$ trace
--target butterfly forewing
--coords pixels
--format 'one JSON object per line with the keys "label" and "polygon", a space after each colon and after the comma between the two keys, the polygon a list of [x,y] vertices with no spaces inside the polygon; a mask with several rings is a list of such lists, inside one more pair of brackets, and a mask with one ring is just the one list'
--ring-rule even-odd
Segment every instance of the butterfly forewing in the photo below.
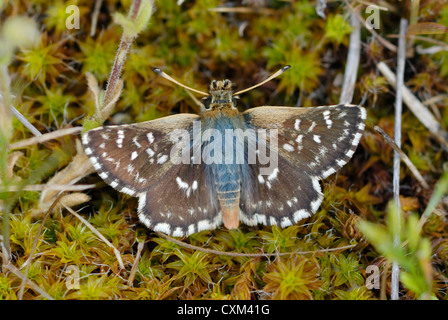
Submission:
{"label": "butterfly forewing", "polygon": [[[181,236],[207,229],[214,229],[221,223],[217,201],[213,196],[214,187],[210,182],[209,171],[205,164],[181,163],[174,164],[170,156],[176,141],[171,139],[171,135],[176,129],[185,130],[191,138],[193,122],[200,120],[198,115],[182,114],[136,124],[100,127],[89,131],[84,134],[82,139],[85,152],[90,159],[95,169],[103,180],[117,190],[139,198],[138,214],[140,219],[148,228],[177,236]],[[194,141],[190,140],[191,155],[197,154],[199,148],[192,146]]]}
{"label": "butterfly forewing", "polygon": [[191,130],[193,121],[199,119],[197,115],[184,114],[171,116],[137,124],[110,126],[96,128],[85,133],[82,138],[85,153],[90,159],[95,169],[103,180],[116,189],[132,196],[136,196],[159,182],[171,165],[169,157],[174,144],[169,135],[174,129],[179,129]]}
{"label": "butterfly forewing", "polygon": [[354,154],[365,127],[366,113],[363,107],[348,105],[327,106],[304,108],[280,107],[262,107],[250,109],[245,112],[246,119],[257,128],[278,129],[278,141],[277,146],[279,156],[284,158],[289,162],[295,165],[296,169],[306,172],[310,175],[323,179],[334,173],[347,163]]}

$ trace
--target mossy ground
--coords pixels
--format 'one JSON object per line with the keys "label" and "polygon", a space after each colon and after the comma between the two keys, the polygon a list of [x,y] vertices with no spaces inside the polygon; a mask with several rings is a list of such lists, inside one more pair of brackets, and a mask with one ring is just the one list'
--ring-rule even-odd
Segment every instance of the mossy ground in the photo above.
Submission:
{"label": "mossy ground", "polygon": [[[273,257],[227,256],[189,249],[160,237],[140,224],[136,215],[137,201],[110,188],[94,173],[79,183],[97,183],[97,188],[83,192],[92,199],[74,208],[98,230],[120,253],[125,269],[121,269],[114,250],[67,210],[57,209],[46,221],[33,255],[28,278],[55,299],[381,299],[390,297],[391,256],[395,256],[360,233],[358,221],[390,226],[396,223],[386,218],[392,194],[393,150],[373,128],[378,125],[393,137],[395,90],[378,71],[377,63],[384,60],[392,70],[396,70],[396,56],[363,26],[360,64],[353,103],[363,102],[368,111],[366,131],[352,160],[342,170],[323,181],[324,201],[314,216],[288,228],[242,226],[239,230],[204,231],[182,240],[193,245],[222,251],[244,253],[310,251],[315,253]],[[206,90],[211,79],[232,79],[240,90],[254,84],[287,63],[293,67],[278,79],[243,95],[240,101],[241,109],[264,105],[314,106],[339,103],[350,34],[349,11],[346,2],[329,2],[325,19],[316,15],[313,1],[243,1],[231,2],[214,0],[180,1],[155,1],[155,11],[147,28],[139,34],[129,51],[122,75],[124,88],[112,115],[106,120],[106,124],[140,122],[180,112],[198,112],[198,107],[184,89],[174,86],[152,72],[152,67],[159,67],[180,81],[194,88]],[[131,0],[102,0],[94,35],[90,35],[95,1],[61,1],[20,0],[7,3],[1,12],[0,25],[10,16],[25,14],[38,21],[42,35],[37,46],[18,51],[8,70],[12,80],[13,105],[42,133],[85,123],[84,119],[95,114],[95,103],[87,88],[86,73],[91,73],[105,89],[122,33],[121,27],[113,23],[112,13],[129,11]],[[400,299],[434,297],[447,300],[448,234],[446,198],[440,203],[419,232],[412,233],[415,217],[423,213],[446,166],[448,153],[405,105],[403,114],[402,147],[431,188],[424,189],[403,163],[400,171],[401,201],[405,229],[402,268],[409,276],[400,287]],[[436,46],[447,40],[445,33],[427,36],[437,43],[415,38],[409,48],[406,63],[405,83],[421,101],[425,101],[444,129],[448,130],[447,86],[448,56],[446,48],[433,54],[420,54],[417,49]],[[43,185],[70,162],[76,153],[76,134],[21,149],[13,168],[13,180]],[[42,219],[31,215],[39,206],[40,192],[24,191],[11,204],[10,222],[11,264],[21,270],[30,253]],[[398,39],[387,35],[397,34],[400,17],[408,18],[412,10],[409,1],[382,1],[389,11],[380,11],[380,28],[375,32],[395,46]],[[436,22],[448,26],[448,1],[420,1],[417,22]],[[21,280],[6,267],[0,276],[0,299],[17,299],[20,294]],[[68,5],[77,5],[80,15],[79,29],[67,29],[66,20],[70,14],[65,12]],[[31,137],[31,132],[14,118],[11,142]],[[378,266],[380,279],[379,290],[368,287],[369,266]],[[139,242],[145,242],[133,281],[128,281],[137,255]],[[26,284],[22,299],[42,299],[42,295]],[[246,12],[217,12],[209,9],[234,6],[248,8]],[[70,287],[73,265],[79,274],[79,288]],[[349,1],[365,19],[369,16],[361,2]],[[343,247],[352,244],[352,249],[320,253],[321,248]],[[2,199],[12,198],[12,193],[3,193]]]}

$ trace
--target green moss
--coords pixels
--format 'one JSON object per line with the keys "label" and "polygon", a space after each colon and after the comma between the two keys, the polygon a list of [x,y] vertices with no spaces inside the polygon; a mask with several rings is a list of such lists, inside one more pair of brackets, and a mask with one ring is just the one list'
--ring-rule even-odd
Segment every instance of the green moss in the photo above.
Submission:
{"label": "green moss", "polygon": [[[195,246],[240,254],[235,256],[193,250],[158,236],[138,222],[136,199],[123,195],[107,187],[95,173],[75,182],[79,184],[96,184],[96,188],[81,192],[92,200],[74,208],[117,249],[125,267],[121,270],[115,252],[84,224],[65,210],[59,208],[49,215],[32,257],[28,278],[56,299],[377,299],[390,296],[390,286],[371,290],[366,287],[367,267],[374,264],[387,274],[389,260],[398,260],[402,269],[400,295],[403,299],[432,298],[446,299],[447,241],[446,204],[440,201],[444,194],[444,180],[435,186],[446,166],[447,156],[440,143],[405,105],[403,112],[402,148],[430,185],[428,190],[421,187],[403,163],[400,178],[403,221],[394,221],[387,213],[387,204],[392,196],[393,150],[373,128],[377,125],[393,136],[395,90],[377,70],[377,62],[384,61],[396,71],[396,55],[362,27],[361,59],[353,103],[363,102],[368,111],[366,131],[352,160],[342,169],[321,183],[325,199],[316,214],[288,228],[253,226],[243,226],[236,230],[221,229],[201,232],[181,240]],[[34,47],[11,49],[13,39],[0,32],[0,63],[6,66],[10,76],[14,106],[42,133],[72,126],[83,126],[84,132],[102,125],[86,83],[86,72],[92,73],[103,91],[106,87],[124,29],[138,34],[129,51],[121,74],[124,84],[118,103],[105,123],[140,122],[182,112],[197,113],[199,108],[185,90],[166,81],[151,70],[158,66],[184,84],[205,91],[211,79],[230,78],[239,89],[251,86],[284,65],[293,66],[280,77],[241,97],[240,109],[264,105],[322,105],[338,102],[351,29],[345,3],[328,3],[325,20],[315,13],[315,1],[275,1],[262,8],[253,8],[245,0],[247,13],[210,11],[218,6],[234,10],[234,3],[214,0],[185,1],[179,6],[176,1],[156,1],[156,10],[149,23],[141,16],[140,22],[130,21],[127,12],[133,0],[111,0],[101,6],[94,34],[90,36],[94,6],[92,1],[19,1],[2,6],[2,24],[11,16],[29,15],[38,22],[42,35]],[[23,148],[17,161],[8,168],[8,142],[1,136],[0,185],[21,184],[45,184],[69,164],[75,155],[79,136],[72,135]],[[41,222],[44,197],[54,191],[0,192],[1,222],[9,220],[12,263],[23,272]],[[405,83],[421,101],[438,97],[427,105],[446,131],[448,126],[446,102],[448,57],[444,51],[433,54],[415,54],[417,44],[427,48],[436,44],[417,39],[409,45]],[[388,35],[397,33],[399,19],[406,16],[405,4],[389,3],[395,9],[381,14],[381,29],[375,31],[387,41],[397,42]],[[448,9],[445,4],[428,1],[420,4],[419,21],[433,21],[447,25]],[[19,299],[20,281],[11,272],[2,272],[0,276],[0,299]],[[79,5],[80,29],[66,29],[66,7],[71,4]],[[13,120],[11,142],[33,137],[31,133],[17,120]],[[69,266],[79,270],[79,289],[67,288]],[[392,225],[402,225],[402,247],[392,246]],[[243,254],[287,253],[308,251],[313,253],[287,256],[247,256]],[[42,299],[41,295],[27,286],[22,299]],[[419,230],[417,222],[428,204],[430,214]],[[353,245],[349,250],[322,252],[323,248],[343,247]],[[145,243],[140,260],[136,256],[139,241]],[[446,34],[428,36],[437,41],[446,41]],[[137,264],[133,280],[128,283],[133,264]],[[4,204],[10,209],[8,217],[3,214]],[[68,199],[77,193],[67,192]],[[6,176],[11,169],[14,177]]]}

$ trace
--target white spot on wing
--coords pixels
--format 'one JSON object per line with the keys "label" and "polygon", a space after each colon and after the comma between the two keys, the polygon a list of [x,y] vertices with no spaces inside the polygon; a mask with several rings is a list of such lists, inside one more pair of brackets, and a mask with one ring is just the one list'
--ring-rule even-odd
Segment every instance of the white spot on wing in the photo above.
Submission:
{"label": "white spot on wing", "polygon": [[82,135],[82,141],[84,145],[87,145],[90,141],[89,133],[84,133],[86,134]]}
{"label": "white spot on wing", "polygon": [[254,223],[256,224],[261,223],[259,224],[267,225],[266,215],[256,213],[255,215],[254,213],[253,220],[254,218]]}
{"label": "white spot on wing", "polygon": [[294,147],[289,144],[285,144],[283,145],[283,149],[284,149],[289,152],[290,152],[294,151]]}
{"label": "white spot on wing", "polygon": [[354,150],[349,150],[346,154],[347,156],[351,158],[353,155],[354,154]]}
{"label": "white spot on wing", "polygon": [[361,114],[361,118],[364,120],[365,120],[367,116],[366,113],[366,109],[362,107],[360,107]]}
{"label": "white spot on wing", "polygon": [[158,164],[161,164],[165,163],[168,158],[168,156],[166,155],[162,155],[157,161]]}
{"label": "white spot on wing", "polygon": [[134,196],[135,195],[135,191],[129,188],[125,187],[124,186],[121,190],[121,192],[125,193],[131,196]]}
{"label": "white spot on wing", "polygon": [[138,137],[139,136],[135,136],[132,140],[135,145],[139,148],[141,148],[141,144],[137,141]]}
{"label": "white spot on wing", "polygon": [[150,143],[150,144],[154,142],[154,137],[152,133],[153,132],[149,132],[147,135],[148,142]]}
{"label": "white spot on wing", "polygon": [[211,225],[209,221],[207,220],[202,220],[198,222],[198,231],[207,230],[211,229]]}
{"label": "white spot on wing", "polygon": [[362,133],[358,133],[360,132],[356,133],[353,142],[352,140],[352,145],[356,146],[358,145],[361,138],[362,137]]}
{"label": "white spot on wing", "polygon": [[314,128],[316,126],[316,122],[313,121],[311,126],[309,127],[308,132],[311,132]]}
{"label": "white spot on wing", "polygon": [[153,228],[154,231],[158,231],[162,232],[166,234],[170,234],[170,225],[167,223],[157,223]]}
{"label": "white spot on wing", "polygon": [[322,173],[322,178],[325,178],[336,172],[337,171],[333,168],[330,168],[328,169]]}
{"label": "white spot on wing", "polygon": [[154,152],[151,148],[147,148],[146,151],[147,154],[151,157],[153,157],[155,153]]}
{"label": "white spot on wing", "polygon": [[283,217],[281,220],[280,224],[282,228],[288,227],[288,226],[292,225],[292,224],[291,220],[287,217]]}
{"label": "white spot on wing", "polygon": [[296,223],[301,220],[310,216],[310,213],[307,211],[303,209],[296,211],[293,215],[294,222]]}
{"label": "white spot on wing", "polygon": [[182,180],[180,177],[176,177],[176,181],[180,189],[186,189],[190,186],[187,185],[189,184],[183,181]]}
{"label": "white spot on wing", "polygon": [[99,175],[103,180],[107,178],[108,177],[108,173],[106,172],[100,172]]}
{"label": "white spot on wing", "polygon": [[183,231],[181,227],[178,227],[173,231],[172,236],[176,237],[180,237],[183,236]]}
{"label": "white spot on wing", "polygon": [[277,166],[276,168],[274,168],[273,172],[269,175],[267,179],[270,181],[277,179],[277,174],[278,176],[279,170]]}

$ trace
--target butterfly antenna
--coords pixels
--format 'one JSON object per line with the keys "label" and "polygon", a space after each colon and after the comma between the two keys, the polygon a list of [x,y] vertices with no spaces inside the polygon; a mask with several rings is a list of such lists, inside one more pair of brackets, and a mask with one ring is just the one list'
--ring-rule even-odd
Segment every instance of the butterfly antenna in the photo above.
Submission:
{"label": "butterfly antenna", "polygon": [[234,95],[238,95],[245,92],[249,91],[264,84],[269,81],[279,76],[291,67],[290,65],[287,65],[285,66],[279,70],[263,81],[253,86],[246,89],[244,89],[235,93],[234,94]]}
{"label": "butterfly antenna", "polygon": [[186,89],[203,95],[208,96],[209,94],[205,92],[198,90],[194,89],[183,84],[179,82],[158,68],[153,68],[152,70],[157,74],[170,81]]}

